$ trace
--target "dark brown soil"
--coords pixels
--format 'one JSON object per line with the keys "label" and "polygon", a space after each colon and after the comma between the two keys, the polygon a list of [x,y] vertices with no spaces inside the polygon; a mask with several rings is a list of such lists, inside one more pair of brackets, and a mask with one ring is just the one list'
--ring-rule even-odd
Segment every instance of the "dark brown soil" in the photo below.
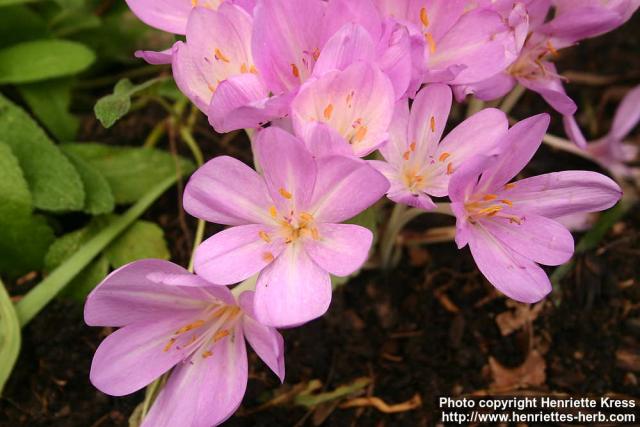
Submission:
{"label": "dark brown soil", "polygon": [[[285,332],[287,379],[283,386],[252,353],[249,389],[239,412],[226,423],[230,426],[272,426],[315,425],[340,426],[428,426],[438,422],[437,396],[502,391],[513,395],[540,392],[585,395],[619,394],[640,400],[638,380],[640,373],[640,209],[635,208],[613,227],[596,249],[581,256],[553,295],[562,301],[558,306],[547,300],[523,327],[504,337],[498,324],[514,306],[496,293],[478,272],[467,249],[458,251],[451,243],[407,248],[399,267],[387,273],[376,269],[367,270],[335,292],[329,314],[302,327]],[[95,390],[87,380],[92,354],[109,330],[86,327],[82,320],[82,307],[70,301],[55,300],[24,330],[21,356],[0,402],[0,427],[87,427],[127,426],[129,415],[142,398],[142,392],[125,398],[111,398]],[[564,53],[558,68],[616,78],[605,85],[574,84],[569,91],[581,106],[580,121],[599,120],[595,135],[606,132],[614,106],[627,88],[640,82],[638,16],[616,33],[587,42]],[[364,395],[375,396],[390,404],[403,403],[418,394],[424,403],[419,408],[389,415],[372,408],[342,409],[328,403],[312,412],[290,403],[255,410],[278,394],[286,393],[300,384],[318,378],[327,392],[363,376],[373,380]],[[145,216],[162,224],[170,241],[174,261],[187,264],[195,224],[190,217],[180,221],[178,190],[171,190]],[[110,131],[102,130],[90,116],[86,116],[83,139],[140,144],[161,113],[152,106],[127,118]],[[596,169],[593,164],[543,148],[526,173],[579,168]],[[197,136],[209,157],[225,152],[249,161],[247,141],[239,137],[224,148],[202,120]],[[536,95],[527,94],[513,115],[520,118],[548,109]],[[416,233],[444,220],[427,215],[413,223],[410,231]],[[526,362],[531,377],[508,371]],[[14,285],[10,289],[13,295],[22,294],[28,285]],[[554,117],[554,133],[561,134],[558,117]],[[543,355],[539,360],[526,359],[533,353]]]}

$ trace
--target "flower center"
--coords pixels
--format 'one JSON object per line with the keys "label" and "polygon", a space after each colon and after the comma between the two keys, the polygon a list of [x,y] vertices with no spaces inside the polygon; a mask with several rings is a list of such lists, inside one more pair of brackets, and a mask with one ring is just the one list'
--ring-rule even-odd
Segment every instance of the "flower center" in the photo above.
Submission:
{"label": "flower center", "polygon": [[465,203],[465,208],[467,212],[467,219],[473,224],[483,218],[488,218],[495,217],[507,219],[511,223],[521,224],[523,219],[519,216],[503,212],[504,209],[513,207],[513,202],[508,199],[498,199],[497,194],[485,194],[474,200]]}
{"label": "flower center", "polygon": [[[287,245],[295,242],[302,238],[311,238],[315,240],[320,240],[320,235],[315,220],[312,214],[304,211],[297,212],[293,203],[289,211],[285,214],[280,213],[275,205],[270,206],[268,210],[269,215],[277,222],[278,226],[275,232],[269,233],[265,231],[259,231],[259,237],[265,242],[270,244],[275,236],[281,237]],[[279,193],[281,197],[289,201],[293,200],[293,194],[284,188],[280,188]],[[270,261],[274,258],[268,251],[265,255],[265,261]]]}
{"label": "flower center", "polygon": [[548,38],[545,43],[541,43],[525,52],[507,69],[507,72],[515,77],[529,78],[550,77],[564,79],[563,77],[549,69],[545,66],[543,61],[554,58],[559,56],[558,52]]}

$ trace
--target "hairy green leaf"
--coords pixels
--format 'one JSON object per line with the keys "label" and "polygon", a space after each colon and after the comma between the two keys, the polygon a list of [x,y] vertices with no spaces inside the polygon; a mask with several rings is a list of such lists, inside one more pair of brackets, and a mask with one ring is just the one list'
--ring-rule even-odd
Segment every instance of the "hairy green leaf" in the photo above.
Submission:
{"label": "hairy green leaf", "polygon": [[109,184],[105,177],[97,170],[89,164],[81,157],[71,152],[66,151],[62,150],[76,168],[82,179],[86,196],[85,203],[83,210],[92,215],[97,215],[111,213],[115,207],[115,200]]}
{"label": "hairy green leaf", "polygon": [[113,93],[102,98],[95,104],[94,111],[96,116],[105,128],[111,127],[118,120],[128,113],[131,107],[131,97],[136,94],[150,87],[159,81],[157,79],[153,79],[138,85],[134,85],[129,79],[122,79],[115,84]]}
{"label": "hairy green leaf", "polygon": [[[3,6],[0,15],[0,48],[13,45],[19,42],[34,40],[48,37],[49,35],[46,23],[40,16],[31,9],[24,5]],[[1,5],[3,0],[0,0]]]}
{"label": "hairy green leaf", "polygon": [[105,250],[105,254],[113,268],[117,268],[134,261],[147,258],[163,259],[168,260],[170,256],[163,230],[157,224],[146,221],[137,221]]}

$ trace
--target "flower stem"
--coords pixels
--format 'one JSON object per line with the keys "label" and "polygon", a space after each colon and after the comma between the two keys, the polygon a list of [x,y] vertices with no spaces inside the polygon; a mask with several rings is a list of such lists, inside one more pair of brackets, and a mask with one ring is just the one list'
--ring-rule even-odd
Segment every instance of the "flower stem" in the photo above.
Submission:
{"label": "flower stem", "polygon": [[485,106],[485,102],[475,97],[471,97],[469,101],[467,108],[466,116],[467,118],[482,110]]}
{"label": "flower stem", "polygon": [[199,218],[197,225],[196,233],[192,247],[192,252],[189,263],[188,268],[189,273],[194,271],[194,265],[195,251],[198,246],[202,243],[204,235],[205,229],[205,221]]}
{"label": "flower stem", "polygon": [[507,114],[510,112],[517,103],[525,91],[524,87],[518,84],[504,99],[500,105],[500,109]]}
{"label": "flower stem", "polygon": [[572,142],[568,140],[550,134],[546,134],[543,138],[543,142],[549,146],[560,150],[565,151],[592,161],[596,161],[589,152],[580,148]]}

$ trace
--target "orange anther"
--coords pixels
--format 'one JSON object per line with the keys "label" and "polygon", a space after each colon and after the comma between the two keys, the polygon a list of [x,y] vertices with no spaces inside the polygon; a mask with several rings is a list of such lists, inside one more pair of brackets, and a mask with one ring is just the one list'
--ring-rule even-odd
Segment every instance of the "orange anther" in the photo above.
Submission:
{"label": "orange anther", "polygon": [[431,33],[427,32],[425,34],[425,38],[429,46],[430,53],[433,54],[435,53],[436,49],[436,44],[434,39]]}
{"label": "orange anther", "polygon": [[164,352],[168,352],[176,341],[176,340],[177,339],[174,338],[170,339],[168,343],[167,343],[163,349]]}
{"label": "orange anther", "polygon": [[502,199],[501,202],[502,203],[510,207],[514,206],[513,205],[512,201],[507,199]]}
{"label": "orange anther", "polygon": [[229,63],[230,61],[221,51],[219,48],[216,48],[214,54],[215,58],[226,63]]}
{"label": "orange anther", "polygon": [[271,242],[271,238],[270,238],[269,234],[264,231],[260,231],[259,233],[259,237],[267,243],[269,243]]}
{"label": "orange anther", "polygon": [[366,126],[360,126],[356,132],[353,138],[356,142],[360,142],[364,139],[366,135],[368,130]]}
{"label": "orange anther", "polygon": [[497,195],[493,194],[488,194],[483,197],[483,200],[488,201],[495,200],[497,197]]}
{"label": "orange anther", "polygon": [[450,153],[446,152],[444,152],[439,156],[438,160],[441,162],[444,162],[446,159],[450,157]]}
{"label": "orange anther", "polygon": [[429,25],[429,21],[427,12],[426,8],[422,7],[420,11],[420,19],[422,23],[425,27],[428,27]]}
{"label": "orange anther", "polygon": [[448,163],[447,168],[447,172],[446,170],[447,175],[451,175],[454,172],[452,163]]}
{"label": "orange anther", "polygon": [[292,199],[292,194],[285,189],[284,188],[280,188],[279,190],[279,194],[284,198],[289,200]]}
{"label": "orange anther", "polygon": [[298,67],[297,68],[296,64],[291,64],[291,70],[294,77],[298,78],[300,77],[300,73]]}
{"label": "orange anther", "polygon": [[262,254],[262,258],[265,262],[269,263],[273,261],[274,259],[274,255],[270,252],[265,252]]}
{"label": "orange anther", "polygon": [[213,337],[214,342],[217,342],[222,339],[230,335],[230,332],[228,330],[224,329],[219,331]]}
{"label": "orange anther", "polygon": [[324,110],[323,114],[325,119],[330,121],[332,114],[334,108],[332,104],[329,104]]}
{"label": "orange anther", "polygon": [[435,122],[435,118],[436,117],[432,116],[430,118],[430,128],[432,132],[435,132],[436,123]]}

